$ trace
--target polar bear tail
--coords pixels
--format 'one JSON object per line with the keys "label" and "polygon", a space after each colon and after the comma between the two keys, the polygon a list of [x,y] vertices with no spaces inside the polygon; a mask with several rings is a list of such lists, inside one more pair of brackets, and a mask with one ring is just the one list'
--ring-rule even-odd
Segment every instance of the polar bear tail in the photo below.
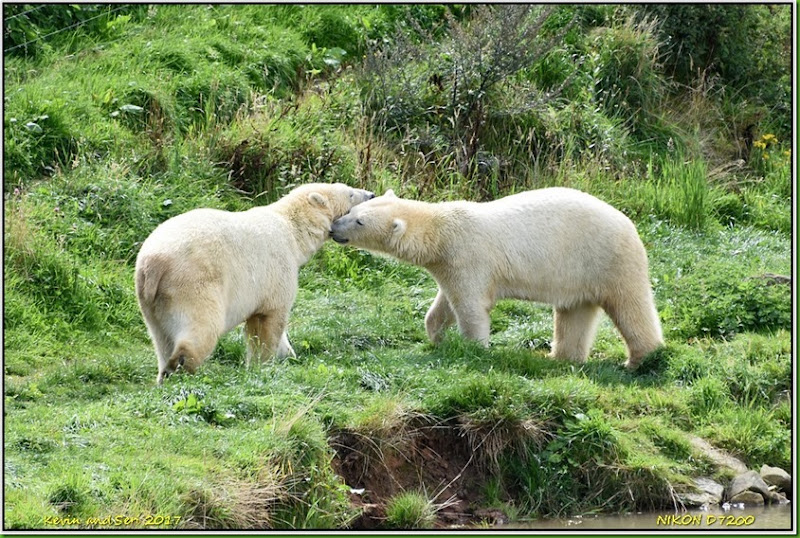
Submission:
{"label": "polar bear tail", "polygon": [[142,304],[152,304],[157,294],[159,284],[163,276],[166,272],[167,266],[166,260],[160,258],[155,256],[151,256],[143,259],[136,271],[136,288],[139,299]]}

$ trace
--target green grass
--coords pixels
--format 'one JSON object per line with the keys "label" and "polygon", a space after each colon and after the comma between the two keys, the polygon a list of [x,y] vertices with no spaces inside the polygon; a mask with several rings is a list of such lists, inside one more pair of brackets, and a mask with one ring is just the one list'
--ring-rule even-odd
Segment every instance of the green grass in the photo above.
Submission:
{"label": "green grass", "polygon": [[393,529],[421,529],[432,528],[436,520],[436,510],[430,500],[423,494],[415,492],[405,492],[389,500],[386,510],[386,527]]}
{"label": "green grass", "polygon": [[[58,530],[74,518],[84,527],[117,528],[115,516],[131,518],[120,527],[202,529],[343,528],[360,522],[354,498],[383,507],[373,524],[389,528],[430,528],[449,503],[445,485],[459,475],[475,494],[466,510],[497,506],[515,519],[672,507],[671,490],[719,471],[688,442],[697,435],[741,457],[750,467],[791,465],[792,326],[790,288],[762,276],[791,273],[790,166],[777,139],[735,172],[718,173],[717,152],[681,114],[663,114],[664,76],[635,46],[652,45],[646,29],[618,25],[598,42],[590,28],[572,28],[567,49],[493,93],[484,139],[490,174],[467,178],[452,170],[448,146],[432,134],[427,158],[420,140],[400,140],[374,128],[359,68],[369,40],[389,36],[407,15],[439,35],[440,6],[159,6],[36,49],[33,56],[6,56],[4,224],[4,463],[6,528]],[[632,374],[624,369],[625,347],[609,319],[602,320],[589,362],[580,365],[549,359],[553,314],[548,306],[504,299],[492,310],[491,348],[477,347],[450,330],[437,348],[428,343],[423,320],[437,287],[425,270],[328,242],[303,269],[288,332],[297,356],[245,369],[246,348],[241,327],[224,336],[197,376],[173,375],[163,387],[155,386],[156,358],[136,304],[132,268],[140,244],[161,221],[199,206],[240,211],[275,199],[297,183],[333,181],[432,200],[491,197],[552,184],[579,187],[619,207],[635,221],[649,254],[651,278],[667,344]],[[644,61],[649,86],[624,88],[646,112],[601,107],[581,90],[590,75],[609,82]],[[527,83],[557,86],[575,69],[565,99],[530,108],[518,91]],[[562,63],[573,53],[597,54],[603,71],[593,74]],[[705,119],[725,109],[708,99]],[[588,26],[612,24],[606,15]],[[454,7],[456,21],[469,16]]]}

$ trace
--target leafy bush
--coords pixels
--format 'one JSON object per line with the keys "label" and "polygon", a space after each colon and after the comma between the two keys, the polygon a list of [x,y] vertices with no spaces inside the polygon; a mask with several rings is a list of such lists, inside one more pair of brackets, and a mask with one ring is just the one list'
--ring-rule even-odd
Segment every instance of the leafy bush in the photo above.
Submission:
{"label": "leafy bush", "polygon": [[[791,24],[791,9],[787,6],[700,4],[647,4],[634,8],[640,18],[656,18],[659,22],[660,40],[666,43],[665,71],[684,84],[692,84],[695,79],[719,74],[724,82],[763,103],[778,103],[778,107],[768,112],[781,126],[782,133],[789,134],[791,127],[791,115],[788,98],[790,85],[788,73],[792,44],[787,38],[786,28]],[[752,80],[760,80],[761,84],[752,84]]]}
{"label": "leafy bush", "polygon": [[[655,122],[659,112],[658,106],[668,89],[668,84],[661,72],[659,46],[652,22],[636,22],[629,18],[626,22],[608,27],[597,28],[590,36],[590,47],[585,68],[590,75],[596,100],[603,105],[607,113],[623,119],[633,135],[642,141],[651,138],[654,132],[649,126]],[[660,147],[665,147],[666,139]]]}
{"label": "leafy bush", "polygon": [[672,333],[687,338],[706,336],[723,337],[746,331],[771,331],[791,328],[791,291],[789,286],[777,284],[748,273],[743,268],[716,260],[706,260],[695,265],[692,272],[674,282],[669,302],[674,310],[672,318],[665,321]]}
{"label": "leafy bush", "polygon": [[478,170],[486,122],[491,113],[492,97],[503,83],[511,82],[513,76],[543,56],[558,39],[559,35],[548,35],[542,28],[552,10],[522,6],[498,6],[474,8],[468,22],[460,23],[450,17],[448,26],[449,36],[440,43],[425,38],[419,43],[411,33],[399,33],[385,46],[371,50],[368,54],[363,75],[366,106],[380,132],[392,133],[415,154],[420,153],[424,160],[435,159],[450,172],[472,177]]}

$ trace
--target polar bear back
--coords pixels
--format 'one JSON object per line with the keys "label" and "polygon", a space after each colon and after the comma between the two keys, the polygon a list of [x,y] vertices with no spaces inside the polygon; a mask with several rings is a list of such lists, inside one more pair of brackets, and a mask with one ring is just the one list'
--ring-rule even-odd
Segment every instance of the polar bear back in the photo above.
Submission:
{"label": "polar bear back", "polygon": [[[170,219],[161,224],[143,244],[140,255],[142,259],[155,255],[172,269],[164,277],[170,280],[164,283],[162,300],[170,301],[170,293],[213,286],[222,292],[221,303],[225,305],[225,330],[230,330],[258,306],[281,302],[293,296],[295,289],[283,289],[281,275],[297,273],[298,267],[295,250],[292,246],[292,233],[286,219],[264,206],[243,212],[231,212],[206,208],[193,210]],[[220,265],[220,259],[228,262]]]}
{"label": "polar bear back", "polygon": [[647,278],[647,260],[645,251],[634,225],[625,215],[608,204],[588,194],[569,188],[549,188],[525,192],[486,203],[453,202],[448,209],[462,215],[452,222],[461,222],[461,229],[449,232],[461,236],[457,247],[449,251],[450,264],[467,266],[491,279],[497,298],[508,297],[540,301],[560,306],[595,300],[610,288],[619,285],[618,278]]}

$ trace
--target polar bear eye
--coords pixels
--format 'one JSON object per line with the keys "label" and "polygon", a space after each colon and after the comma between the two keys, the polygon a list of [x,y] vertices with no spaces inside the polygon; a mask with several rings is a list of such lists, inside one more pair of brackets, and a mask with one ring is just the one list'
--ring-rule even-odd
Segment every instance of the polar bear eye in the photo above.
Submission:
{"label": "polar bear eye", "polygon": [[362,226],[363,226],[363,223],[361,219],[356,219],[356,221],[357,225]]}

